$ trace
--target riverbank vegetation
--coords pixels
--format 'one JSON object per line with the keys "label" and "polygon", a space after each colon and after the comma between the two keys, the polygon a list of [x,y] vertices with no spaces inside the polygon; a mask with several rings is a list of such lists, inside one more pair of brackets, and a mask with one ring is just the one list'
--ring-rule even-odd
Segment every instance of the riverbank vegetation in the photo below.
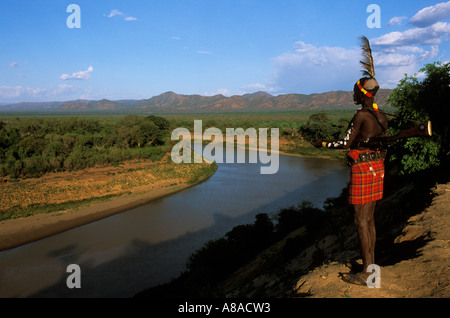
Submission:
{"label": "riverbank vegetation", "polygon": [[126,116],[116,122],[104,121],[97,119],[72,117],[56,119],[52,118],[16,118],[0,121],[0,177],[9,176],[12,180],[21,177],[38,177],[49,172],[69,171],[83,169],[100,165],[117,165],[121,162],[135,159],[156,161],[161,160],[167,151],[166,140],[169,127],[168,121],[162,117],[152,116],[143,117],[135,116]]}
{"label": "riverbank vegetation", "polygon": [[201,163],[197,164],[176,164],[164,162],[153,162],[149,161],[143,162],[127,162],[114,167],[96,168],[69,172],[51,173],[41,178],[28,179],[18,182],[0,185],[0,194],[2,198],[0,202],[0,221],[7,219],[26,217],[32,215],[76,208],[89,204],[100,202],[124,195],[137,194],[170,187],[194,184],[211,176],[217,168],[216,164]]}

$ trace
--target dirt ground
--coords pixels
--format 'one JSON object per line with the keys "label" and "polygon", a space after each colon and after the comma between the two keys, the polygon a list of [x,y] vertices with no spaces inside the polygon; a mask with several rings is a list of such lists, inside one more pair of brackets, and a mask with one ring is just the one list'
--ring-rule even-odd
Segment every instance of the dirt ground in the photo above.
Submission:
{"label": "dirt ground", "polygon": [[450,184],[440,184],[435,190],[437,195],[433,200],[431,206],[421,213],[410,218],[401,235],[396,238],[395,243],[404,245],[422,239],[426,241],[425,245],[417,251],[417,257],[403,260],[395,264],[380,268],[380,288],[372,288],[345,283],[340,277],[340,273],[349,273],[349,268],[343,263],[333,263],[320,266],[298,280],[294,288],[296,295],[317,298],[339,297],[358,298],[427,298],[431,297],[442,298],[450,297],[450,289],[449,285],[450,275],[450,251],[449,247],[450,237],[450,219],[448,215],[450,204]]}

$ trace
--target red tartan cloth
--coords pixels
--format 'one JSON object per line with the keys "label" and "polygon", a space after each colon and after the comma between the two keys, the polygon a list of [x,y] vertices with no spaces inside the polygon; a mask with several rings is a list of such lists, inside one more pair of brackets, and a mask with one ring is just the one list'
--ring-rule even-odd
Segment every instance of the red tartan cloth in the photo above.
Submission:
{"label": "red tartan cloth", "polygon": [[382,199],[383,195],[384,169],[384,164],[383,160],[375,160],[353,164],[351,171],[349,187],[349,203],[354,205],[357,204],[361,204]]}

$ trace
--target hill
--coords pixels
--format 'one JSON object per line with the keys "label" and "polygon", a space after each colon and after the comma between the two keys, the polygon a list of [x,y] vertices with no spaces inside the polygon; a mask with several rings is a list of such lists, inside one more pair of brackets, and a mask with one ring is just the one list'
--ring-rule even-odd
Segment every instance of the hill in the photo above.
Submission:
{"label": "hill", "polygon": [[[334,109],[354,108],[353,93],[349,91],[335,91],[318,94],[290,94],[274,96],[262,91],[251,94],[237,95],[227,97],[223,95],[206,96],[177,94],[169,91],[160,95],[140,100],[124,100],[114,101],[103,99],[98,101],[80,100],[61,102],[32,102],[0,105],[0,111],[71,111],[120,111],[131,110],[146,113],[204,113],[227,112],[280,111]],[[382,88],[377,95],[377,103],[383,106],[387,106],[387,99],[392,90]]]}

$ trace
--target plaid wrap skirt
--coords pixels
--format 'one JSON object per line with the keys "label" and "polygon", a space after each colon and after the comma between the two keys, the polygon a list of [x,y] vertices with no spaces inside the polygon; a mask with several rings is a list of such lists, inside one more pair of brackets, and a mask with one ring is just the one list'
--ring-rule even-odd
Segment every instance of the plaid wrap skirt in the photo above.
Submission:
{"label": "plaid wrap skirt", "polygon": [[383,160],[371,160],[373,161],[360,162],[352,165],[351,170],[349,188],[349,196],[348,200],[351,205],[361,204],[382,199],[383,195],[384,169],[384,164]]}

